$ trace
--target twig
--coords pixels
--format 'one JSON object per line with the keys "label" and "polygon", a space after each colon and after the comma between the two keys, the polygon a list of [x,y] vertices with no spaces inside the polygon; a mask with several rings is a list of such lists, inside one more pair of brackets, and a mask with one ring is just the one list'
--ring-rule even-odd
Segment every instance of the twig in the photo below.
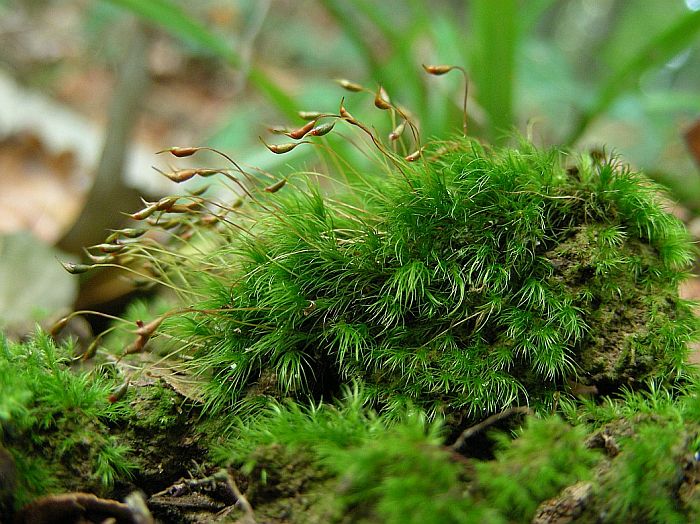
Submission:
{"label": "twig", "polygon": [[[240,521],[243,524],[257,524],[251,504],[240,491],[230,473],[226,469],[222,469],[211,475],[200,479],[180,479],[177,483],[151,496],[156,497],[165,495],[169,496],[178,497],[190,492],[194,489],[207,485],[212,486],[218,483],[224,483],[230,492],[236,500],[235,505],[240,507],[245,513],[244,518]],[[221,514],[227,513],[235,506],[230,506],[222,511]]]}
{"label": "twig", "polygon": [[533,413],[531,409],[525,406],[520,406],[507,409],[491,416],[479,423],[464,430],[455,442],[450,447],[452,450],[457,451],[464,445],[465,441],[486,428],[501,420],[516,414],[521,414],[532,415]]}
{"label": "twig", "polygon": [[242,522],[245,524],[256,524],[253,509],[246,497],[241,493],[232,477],[228,471],[224,469],[222,469],[215,475],[224,480],[232,494],[237,498],[237,505],[241,507],[246,514]]}
{"label": "twig", "polygon": [[181,478],[178,482],[159,492],[152,495],[152,497],[167,495],[168,496],[178,497],[190,492],[194,489],[207,485],[212,486],[216,484],[216,482],[224,480],[216,472],[216,474],[200,479],[187,479]]}
{"label": "twig", "polygon": [[137,519],[145,516],[135,515],[131,508],[126,504],[115,500],[99,498],[92,494],[79,492],[56,494],[39,497],[23,507],[16,516],[14,522],[82,522],[91,521],[99,515],[101,520],[110,517],[121,522],[141,522],[148,523],[149,513],[143,521]]}
{"label": "twig", "polygon": [[127,496],[124,500],[125,504],[128,506],[132,513],[132,517],[134,524],[154,524],[154,520],[147,506],[144,494],[140,491],[134,491]]}

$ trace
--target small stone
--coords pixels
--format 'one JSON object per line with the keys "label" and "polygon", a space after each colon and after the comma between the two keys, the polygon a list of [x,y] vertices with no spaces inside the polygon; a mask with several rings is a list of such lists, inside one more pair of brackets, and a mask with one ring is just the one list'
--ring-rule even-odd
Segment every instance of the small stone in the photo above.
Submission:
{"label": "small stone", "polygon": [[593,488],[591,482],[580,482],[564,489],[558,497],[543,502],[539,507],[531,524],[567,524],[572,522],[582,514],[591,499]]}

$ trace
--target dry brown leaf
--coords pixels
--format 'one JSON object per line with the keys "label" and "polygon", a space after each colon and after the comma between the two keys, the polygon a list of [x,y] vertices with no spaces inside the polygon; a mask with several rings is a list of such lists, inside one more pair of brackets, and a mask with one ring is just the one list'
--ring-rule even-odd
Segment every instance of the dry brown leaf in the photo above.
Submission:
{"label": "dry brown leaf", "polygon": [[79,212],[83,196],[72,175],[75,168],[74,155],[68,151],[55,154],[48,151],[40,140],[33,134],[26,133],[10,136],[0,142],[0,173],[2,173],[2,189],[0,193],[0,233],[8,233],[23,230],[31,231],[35,236],[49,243],[53,243],[74,220]]}

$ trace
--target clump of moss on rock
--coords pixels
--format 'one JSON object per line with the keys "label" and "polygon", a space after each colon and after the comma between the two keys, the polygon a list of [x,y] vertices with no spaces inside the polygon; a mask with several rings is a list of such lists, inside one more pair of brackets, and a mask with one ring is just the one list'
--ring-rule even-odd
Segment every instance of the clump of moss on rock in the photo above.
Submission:
{"label": "clump of moss on rock", "polygon": [[188,280],[199,294],[210,297],[180,319],[179,336],[193,349],[193,366],[210,377],[207,406],[212,412],[265,403],[267,398],[326,399],[337,396],[344,384],[359,382],[371,401],[384,412],[402,413],[407,405],[416,405],[433,414],[462,414],[474,419],[516,404],[551,406],[554,399],[582,385],[607,393],[651,379],[671,382],[684,374],[688,342],[696,337],[698,325],[688,302],[678,298],[678,283],[686,277],[693,257],[688,235],[681,222],[663,209],[657,185],[611,157],[573,156],[559,150],[540,150],[525,142],[517,149],[489,149],[474,141],[461,138],[427,147],[418,163],[392,158],[395,168],[356,186],[350,194],[326,199],[316,187],[289,184],[281,191],[257,197],[258,210],[216,249]]}
{"label": "clump of moss on rock", "polygon": [[[694,254],[683,224],[663,209],[659,187],[611,157],[578,155],[521,144],[518,149],[491,149],[465,137],[431,144],[402,159],[371,137],[383,160],[376,176],[356,173],[348,191],[327,196],[301,172],[261,189],[251,173],[223,174],[245,194],[232,206],[201,197],[167,197],[131,215],[170,232],[180,246],[171,251],[137,239],[145,230],[127,229],[111,234],[109,242],[124,239],[112,261],[154,259],[138,271],[160,271],[161,280],[179,295],[181,305],[147,323],[138,318],[123,356],[143,351],[155,336],[170,369],[189,373],[182,394],[205,405],[198,424],[218,463],[241,466],[244,489],[265,518],[295,521],[287,512],[309,521],[491,521],[526,521],[556,513],[573,500],[577,513],[595,518],[692,514],[697,504],[691,493],[680,508],[666,501],[694,488],[677,480],[679,457],[687,453],[695,431],[686,421],[647,447],[655,432],[640,429],[640,438],[620,439],[623,460],[602,458],[586,435],[586,419],[624,419],[628,416],[574,398],[578,392],[626,393],[621,405],[636,413],[649,404],[633,391],[651,383],[674,402],[671,386],[686,386],[698,378],[686,366],[688,347],[700,327],[689,302],[678,297],[678,284],[687,276]],[[445,421],[451,432],[501,410],[493,420],[526,411],[525,404],[542,414],[558,410],[580,424],[572,428],[557,417],[528,417],[527,427],[513,443],[503,437],[494,461],[477,462],[485,453],[476,443],[445,449],[440,427]],[[187,421],[200,411],[178,412],[176,394],[161,389],[137,396],[131,407],[142,415],[126,431],[137,436],[178,425],[176,454],[200,459],[200,444],[189,446]],[[186,170],[167,175],[178,181],[222,172],[217,170]],[[608,499],[598,490],[621,484],[642,488]],[[142,468],[136,478],[152,488],[160,472]],[[647,467],[659,472],[661,482],[641,484],[639,478]],[[144,449],[152,450],[172,441],[164,432]],[[326,115],[354,125],[367,134],[372,132],[349,116]],[[349,405],[330,406],[350,388],[354,391]],[[200,148],[174,148],[174,156],[189,156]],[[197,391],[193,373],[206,385],[204,395]],[[173,459],[172,478],[185,464]],[[653,501],[648,495],[660,486],[664,494]],[[280,153],[299,143],[269,148]]]}
{"label": "clump of moss on rock", "polygon": [[68,366],[72,360],[72,347],[66,344],[58,346],[45,333],[38,333],[26,343],[12,343],[0,334],[0,448],[3,452],[3,470],[13,470],[12,476],[1,470],[3,488],[0,492],[0,514],[12,515],[12,511],[36,496],[63,490],[89,490],[102,495],[111,490],[116,482],[128,481],[138,466],[129,442],[112,434],[112,426],[130,419],[132,413],[124,402],[110,403],[107,398],[120,381],[112,377],[96,373],[76,372]]}
{"label": "clump of moss on rock", "polygon": [[561,409],[568,422],[557,415],[528,416],[519,431],[505,433],[488,431],[497,444],[495,456],[487,461],[465,457],[446,444],[440,421],[429,422],[422,412],[409,412],[398,422],[362,408],[363,395],[357,390],[335,405],[302,408],[298,403],[272,404],[254,420],[240,419],[230,438],[214,449],[214,461],[237,466],[244,476],[250,500],[258,517],[270,522],[530,522],[540,524],[578,522],[698,522],[700,458],[698,378],[677,389],[660,388],[652,382],[644,392],[627,390],[614,397],[562,402]]}
{"label": "clump of moss on rock", "polygon": [[207,455],[204,445],[208,438],[195,425],[196,412],[186,400],[168,387],[152,380],[141,380],[139,384],[132,384],[122,398],[114,400],[115,391],[123,391],[124,381],[114,366],[102,364],[88,369],[75,360],[72,343],[57,344],[45,333],[39,332],[23,343],[12,343],[0,334],[0,480],[0,523],[38,496],[67,492],[90,492],[102,497],[121,498],[138,487],[151,493],[162,490],[186,474]]}
{"label": "clump of moss on rock", "polygon": [[[584,427],[572,427],[556,416],[543,419],[529,418],[515,440],[506,434],[499,435],[499,450],[494,461],[467,459],[444,444],[441,422],[429,422],[423,413],[412,412],[397,422],[363,409],[361,397],[357,391],[341,403],[305,409],[294,403],[270,406],[257,420],[240,424],[234,436],[215,450],[215,460],[239,466],[246,475],[249,495],[258,517],[271,522],[380,522],[385,523],[530,522],[539,504],[570,484],[590,479],[593,466],[599,461],[600,453],[586,448]],[[283,519],[278,520],[281,506],[287,509]]]}

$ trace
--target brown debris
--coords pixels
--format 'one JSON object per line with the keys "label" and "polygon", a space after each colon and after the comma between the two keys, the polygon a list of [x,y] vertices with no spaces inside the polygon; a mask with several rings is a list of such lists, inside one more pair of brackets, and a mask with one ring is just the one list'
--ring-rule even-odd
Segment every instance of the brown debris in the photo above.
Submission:
{"label": "brown debris", "polygon": [[141,505],[139,510],[131,509],[135,507],[115,500],[99,498],[92,494],[79,492],[43,496],[23,507],[14,519],[16,524],[43,524],[100,523],[108,519],[119,524],[151,524],[153,520],[149,513],[144,514],[145,506]]}

